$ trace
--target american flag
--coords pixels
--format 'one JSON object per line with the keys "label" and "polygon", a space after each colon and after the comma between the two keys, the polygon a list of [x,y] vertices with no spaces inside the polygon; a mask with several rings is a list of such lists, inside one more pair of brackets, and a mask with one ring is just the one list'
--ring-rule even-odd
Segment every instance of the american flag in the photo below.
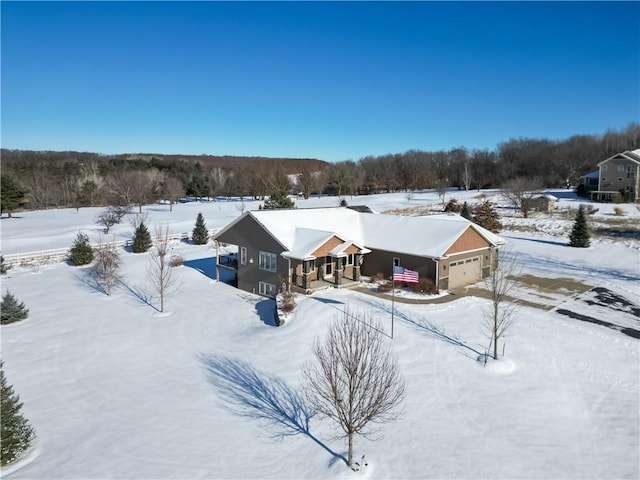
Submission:
{"label": "american flag", "polygon": [[413,271],[400,266],[394,266],[393,271],[393,281],[399,281],[409,283],[419,283],[419,275],[417,271]]}

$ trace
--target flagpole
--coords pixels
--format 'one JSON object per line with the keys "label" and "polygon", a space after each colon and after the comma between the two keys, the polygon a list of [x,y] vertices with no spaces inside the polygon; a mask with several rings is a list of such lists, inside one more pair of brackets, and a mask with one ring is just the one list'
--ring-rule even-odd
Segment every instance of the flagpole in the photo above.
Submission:
{"label": "flagpole", "polygon": [[395,338],[394,337],[394,316],[395,294],[395,286],[394,271],[395,265],[393,265],[392,270],[392,307],[391,328],[391,339]]}

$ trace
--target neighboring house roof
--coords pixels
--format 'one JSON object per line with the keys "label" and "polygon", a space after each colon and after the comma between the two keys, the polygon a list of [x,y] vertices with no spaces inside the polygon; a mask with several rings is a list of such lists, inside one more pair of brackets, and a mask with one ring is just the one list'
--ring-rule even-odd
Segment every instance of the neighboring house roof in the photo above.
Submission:
{"label": "neighboring house roof", "polygon": [[[247,211],[241,218],[249,214],[267,231],[282,244],[286,251],[283,255],[294,258],[304,258],[334,235],[346,243],[336,248],[336,255],[346,248],[345,244],[351,242],[361,248],[367,248],[434,258],[444,257],[448,249],[470,226],[492,245],[497,246],[506,242],[500,237],[458,215],[444,214],[417,217],[367,213],[363,213],[344,207],[294,209]],[[218,233],[216,237],[222,234],[236,223],[238,219]]]}
{"label": "neighboring house roof", "polygon": [[625,159],[640,165],[640,149],[634,149],[636,150],[622,152],[606,159],[596,165],[599,167],[603,164],[611,160],[618,159]]}
{"label": "neighboring house roof", "polygon": [[536,195],[535,199],[545,198],[549,200],[556,201],[558,200],[558,198],[550,194],[542,194],[537,196]]}
{"label": "neighboring house roof", "polygon": [[599,178],[599,174],[600,172],[599,170],[595,170],[595,171],[588,173],[580,177],[581,178]]}

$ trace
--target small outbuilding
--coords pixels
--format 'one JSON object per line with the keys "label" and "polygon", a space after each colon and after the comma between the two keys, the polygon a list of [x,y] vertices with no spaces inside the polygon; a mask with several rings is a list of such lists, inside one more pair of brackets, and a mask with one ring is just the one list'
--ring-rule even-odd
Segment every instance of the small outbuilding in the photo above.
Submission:
{"label": "small outbuilding", "polygon": [[556,207],[557,197],[549,194],[543,194],[532,198],[530,202],[530,209],[537,212],[552,213]]}

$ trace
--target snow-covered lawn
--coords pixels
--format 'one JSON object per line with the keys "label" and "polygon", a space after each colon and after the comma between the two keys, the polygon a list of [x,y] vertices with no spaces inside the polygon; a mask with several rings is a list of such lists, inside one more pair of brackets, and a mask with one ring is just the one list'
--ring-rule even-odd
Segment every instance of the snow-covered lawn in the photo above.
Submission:
{"label": "snow-covered lawn", "polygon": [[[313,416],[307,429],[296,421],[295,410],[305,406],[301,395],[300,365],[311,358],[311,344],[344,309],[378,318],[390,332],[391,301],[344,289],[332,289],[297,297],[297,308],[282,327],[273,327],[273,302],[212,280],[215,250],[210,246],[177,245],[188,262],[175,271],[181,285],[178,294],[168,298],[162,315],[135,294],[146,287],[145,269],[149,256],[123,252],[125,280],[111,298],[94,291],[82,277],[86,269],[57,264],[2,276],[2,291],[9,289],[30,308],[29,320],[0,328],[6,375],[24,403],[23,411],[38,432],[34,450],[10,478],[40,479],[173,478],[640,478],[640,341],[616,330],[558,313],[558,308],[640,330],[640,273],[638,240],[595,239],[589,249],[566,248],[564,237],[543,232],[510,229],[502,233],[527,276],[570,279],[609,290],[633,305],[607,304],[594,293],[551,295],[547,309],[519,307],[517,323],[506,340],[505,359],[485,365],[478,360],[489,343],[480,328],[481,311],[488,301],[471,295],[439,304],[396,304],[393,345],[408,387],[401,419],[382,426],[378,441],[356,438],[356,459],[366,453],[367,471],[353,472],[344,465],[345,443],[331,438],[332,424]],[[69,246],[80,228],[97,236],[96,209],[26,212],[1,222],[3,254]],[[240,214],[239,202],[180,203],[171,214],[164,205],[147,206],[150,223],[168,223],[173,232],[190,232],[201,210],[209,228],[220,228]],[[346,198],[350,204],[371,204],[377,211],[439,201],[432,192],[407,197],[401,194]],[[337,205],[336,197],[296,201],[298,207]],[[130,238],[132,228],[126,224],[114,228],[116,239]],[[528,297],[540,304],[544,299],[530,284]],[[612,206],[602,205],[597,215],[605,215]],[[457,192],[451,196],[472,199],[474,195]],[[246,202],[247,208],[257,208],[258,202]],[[580,203],[568,198],[564,207]]]}

